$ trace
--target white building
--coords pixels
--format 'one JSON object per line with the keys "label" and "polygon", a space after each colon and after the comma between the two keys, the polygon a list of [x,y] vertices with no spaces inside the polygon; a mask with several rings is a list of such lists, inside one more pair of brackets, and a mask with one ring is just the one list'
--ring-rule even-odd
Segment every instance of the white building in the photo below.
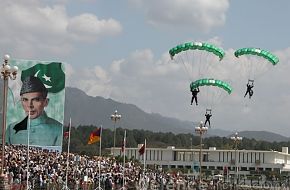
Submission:
{"label": "white building", "polygon": [[[202,169],[205,170],[206,169],[214,171],[219,171],[221,174],[226,167],[230,173],[235,171],[235,164],[237,164],[240,174],[248,174],[252,171],[274,171],[279,172],[286,171],[290,171],[290,154],[288,154],[288,147],[282,147],[282,152],[276,151],[243,150],[218,150],[214,147],[210,147],[209,149],[202,149]],[[145,154],[140,156],[138,152],[139,148],[126,148],[125,152],[128,159],[134,158],[138,160],[142,163],[144,158],[144,155],[146,155],[146,164],[149,165],[159,166],[163,168],[184,168],[191,169],[195,166],[199,166],[199,161],[200,149],[177,149],[174,147],[169,147],[165,148],[147,148]],[[121,148],[110,148],[112,154],[116,155],[122,155]],[[235,163],[235,154],[237,159],[237,163]]]}

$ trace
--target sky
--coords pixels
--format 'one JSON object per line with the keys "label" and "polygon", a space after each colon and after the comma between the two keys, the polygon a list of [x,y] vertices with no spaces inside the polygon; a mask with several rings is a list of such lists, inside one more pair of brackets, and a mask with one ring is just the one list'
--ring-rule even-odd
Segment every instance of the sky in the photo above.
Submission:
{"label": "sky", "polygon": [[[149,113],[158,113],[164,116],[195,122],[204,121],[204,113],[207,108],[211,93],[222,93],[219,97],[213,99],[211,124],[213,128],[236,131],[253,130],[264,130],[290,137],[289,123],[290,99],[290,27],[289,23],[290,13],[290,1],[286,0],[275,1],[267,0],[242,0],[238,1],[220,0],[126,0],[120,1],[96,0],[0,0],[0,52],[3,56],[8,53],[12,59],[21,59],[51,61],[60,61],[65,63],[66,86],[79,88],[91,96],[100,96],[124,103],[132,104]],[[222,49],[225,53],[224,58],[220,61],[213,56],[198,52],[194,56],[195,61],[192,68],[194,72],[184,68],[182,63],[170,59],[168,51],[172,48],[186,42],[203,42],[212,44]],[[201,77],[213,78],[225,81],[231,85],[233,90],[230,95],[217,88],[205,94],[210,87],[201,88],[198,96],[199,106],[190,106],[191,95],[189,85]],[[279,58],[279,63],[275,66],[261,58],[243,56],[236,58],[233,53],[239,48],[254,47],[269,51]],[[254,94],[251,100],[243,97],[246,89],[246,84],[250,77],[254,78]],[[208,65],[207,69],[201,73],[196,73],[203,64]],[[246,66],[250,61],[257,70],[250,76],[252,66]]]}

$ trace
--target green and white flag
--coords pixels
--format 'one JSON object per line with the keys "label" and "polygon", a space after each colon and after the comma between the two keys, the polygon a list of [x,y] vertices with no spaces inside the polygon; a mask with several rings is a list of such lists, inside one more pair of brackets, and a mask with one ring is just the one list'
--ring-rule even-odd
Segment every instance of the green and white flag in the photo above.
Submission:
{"label": "green and white flag", "polygon": [[48,91],[49,92],[53,93],[57,93],[64,89],[65,85],[65,75],[61,67],[61,63],[57,62],[52,62],[48,64],[45,64],[39,63],[34,66],[29,68],[22,71],[21,76],[21,81],[22,81],[28,76],[34,76],[39,78],[44,84]]}

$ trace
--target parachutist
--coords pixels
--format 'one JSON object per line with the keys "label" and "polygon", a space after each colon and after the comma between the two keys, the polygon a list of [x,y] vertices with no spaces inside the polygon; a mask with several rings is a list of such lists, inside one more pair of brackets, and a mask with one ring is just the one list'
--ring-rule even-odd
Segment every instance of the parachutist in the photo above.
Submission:
{"label": "parachutist", "polygon": [[254,84],[254,80],[248,80],[246,94],[245,92],[244,99],[248,93],[249,95],[250,100],[253,94],[253,89],[252,89],[254,86],[253,82]]}
{"label": "parachutist", "polygon": [[205,115],[206,119],[204,125],[205,127],[208,122],[209,127],[211,127],[210,123],[210,119],[212,115],[211,113],[211,109],[206,109],[206,111]]}
{"label": "parachutist", "polygon": [[197,99],[197,95],[200,91],[199,88],[193,88],[195,89],[191,89],[192,95],[191,104],[191,106],[194,100],[195,100],[196,105],[198,105]]}

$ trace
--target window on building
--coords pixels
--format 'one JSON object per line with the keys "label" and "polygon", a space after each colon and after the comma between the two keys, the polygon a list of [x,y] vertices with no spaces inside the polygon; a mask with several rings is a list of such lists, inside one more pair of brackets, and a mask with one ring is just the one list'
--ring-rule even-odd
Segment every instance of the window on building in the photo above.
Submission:
{"label": "window on building", "polygon": [[223,167],[221,166],[217,166],[217,170],[223,170]]}
{"label": "window on building", "polygon": [[159,150],[157,150],[157,160],[159,160]]}
{"label": "window on building", "polygon": [[243,171],[247,171],[247,167],[241,167],[240,170]]}
{"label": "window on building", "polygon": [[249,171],[255,171],[255,167],[249,167]]}
{"label": "window on building", "polygon": [[280,173],[280,168],[273,168],[274,172]]}
{"label": "window on building", "polygon": [[208,155],[206,154],[204,154],[203,157],[202,161],[203,160],[205,162],[209,161],[208,160],[207,157],[208,159]]}
{"label": "window on building", "polygon": [[253,158],[252,160],[253,156],[253,153],[251,152],[250,156],[251,154],[251,159],[250,163],[253,163]]}
{"label": "window on building", "polygon": [[209,166],[209,170],[215,170],[215,166]]}
{"label": "window on building", "polygon": [[245,153],[243,151],[243,163],[245,163]]}
{"label": "window on building", "polygon": [[162,167],[163,169],[168,168],[168,165],[162,165]]}
{"label": "window on building", "polygon": [[173,153],[173,161],[177,161],[177,152],[175,150]]}

